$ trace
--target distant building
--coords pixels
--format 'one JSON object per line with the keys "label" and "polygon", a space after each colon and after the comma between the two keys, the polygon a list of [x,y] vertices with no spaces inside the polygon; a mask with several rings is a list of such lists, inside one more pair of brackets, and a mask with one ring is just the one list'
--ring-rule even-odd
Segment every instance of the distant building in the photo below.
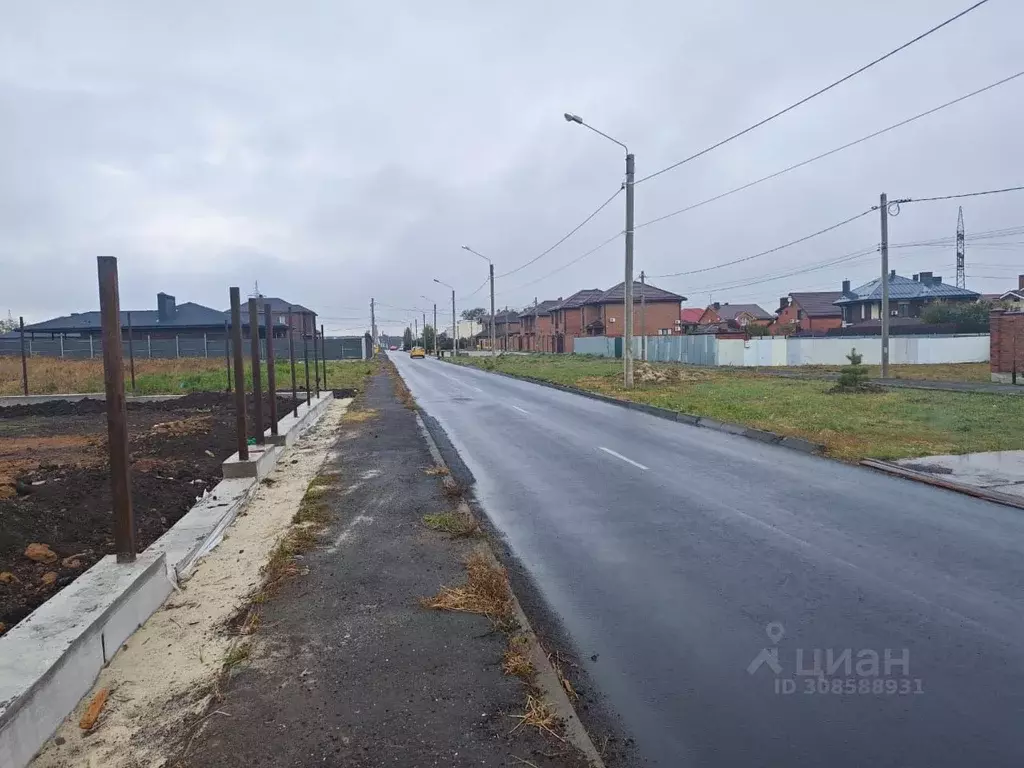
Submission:
{"label": "distant building", "polygon": [[834,303],[844,295],[840,292],[794,292],[785,297],[780,298],[780,305],[771,328],[772,335],[789,335],[800,332],[826,332],[830,329],[841,327],[843,322],[842,310]]}
{"label": "distant building", "polygon": [[[918,318],[924,307],[935,301],[956,302],[978,301],[982,294],[942,282],[942,276],[933,276],[932,272],[923,272],[913,275],[912,279],[897,275],[893,269],[888,278],[890,316],[905,318]],[[882,278],[877,278],[851,291],[849,280],[843,280],[841,297],[833,303],[841,309],[843,323],[848,325],[881,318]]]}
{"label": "distant building", "polygon": [[1005,292],[995,297],[998,301],[1017,305],[1024,304],[1024,274],[1018,276],[1018,287]]}
{"label": "distant building", "polygon": [[680,311],[680,329],[682,333],[690,333],[700,324],[700,320],[705,310],[699,307],[697,308],[682,308]]}
{"label": "distant building", "polygon": [[[680,305],[687,297],[648,284],[633,282],[633,334],[637,336],[675,335],[680,333]],[[625,306],[624,299],[624,281],[598,295],[586,300],[586,305],[597,309],[592,319],[585,325],[586,335],[615,337],[624,335]]]}
{"label": "distant building", "polygon": [[[266,325],[264,307],[268,302],[271,307],[273,332],[274,337],[286,337],[290,326],[294,338],[311,337],[316,329],[316,313],[301,304],[291,303],[281,298],[260,296],[256,299],[258,305],[257,326],[263,329]],[[241,314],[243,338],[251,338],[248,302],[243,299],[241,306]],[[223,312],[224,316],[230,320],[230,309]],[[292,324],[288,321],[289,310],[292,316]],[[265,331],[261,331],[261,335],[265,335]]]}
{"label": "distant building", "polygon": [[759,325],[766,326],[776,318],[757,304],[735,304],[714,302],[705,309],[697,325],[704,326],[729,323],[740,328],[744,328],[750,325]]}
{"label": "distant building", "polygon": [[[226,315],[217,310],[190,302],[177,306],[175,296],[160,292],[157,297],[157,310],[121,310],[120,315],[123,336],[127,339],[129,323],[134,334],[145,335],[153,339],[183,337],[224,336]],[[37,335],[83,337],[99,337],[102,332],[100,311],[88,311],[60,317],[24,326],[26,334]]]}

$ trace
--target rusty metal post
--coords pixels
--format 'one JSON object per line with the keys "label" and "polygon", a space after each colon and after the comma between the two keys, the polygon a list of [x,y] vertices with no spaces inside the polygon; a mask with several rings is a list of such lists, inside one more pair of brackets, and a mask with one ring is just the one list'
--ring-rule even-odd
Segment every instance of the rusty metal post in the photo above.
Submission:
{"label": "rusty metal post", "polygon": [[327,367],[326,363],[325,340],[324,326],[322,324],[320,329],[321,343],[321,356],[323,367],[323,386],[324,390],[328,390],[327,381]]}
{"label": "rusty metal post", "polygon": [[23,393],[26,397],[28,394],[28,381],[27,364],[25,340],[24,320],[23,317],[19,317],[20,338],[21,350],[22,375],[23,389]]}
{"label": "rusty metal post", "polygon": [[[127,312],[128,336],[128,342],[130,365],[131,387],[133,395],[136,393],[136,385],[134,361],[133,346],[133,337],[131,316],[131,312]],[[119,346],[120,344],[120,337],[119,339]]]}
{"label": "rusty metal post", "polygon": [[250,298],[248,302],[248,311],[250,330],[250,348],[255,428],[255,441],[257,445],[264,445],[265,441],[263,425],[263,412],[259,332],[259,311],[257,298]]}
{"label": "rusty metal post", "polygon": [[318,334],[316,320],[316,316],[314,313],[313,318],[313,349],[314,367],[315,381],[316,395],[319,399],[320,393],[320,380],[319,359],[317,349],[317,342]]}
{"label": "rusty metal post", "polygon": [[278,436],[276,389],[276,379],[272,316],[270,303],[265,303],[264,310],[266,318],[266,352],[267,374],[267,387],[269,406],[271,436]]}
{"label": "rusty metal post", "polygon": [[227,382],[227,388],[226,390],[229,394],[232,390],[232,377],[231,364],[230,347],[229,324],[227,320],[225,320],[224,331],[225,355],[226,360]]}
{"label": "rusty metal post", "polygon": [[244,461],[249,459],[249,454],[247,440],[244,363],[242,345],[242,340],[240,306],[240,292],[238,287],[231,287],[230,292],[232,348],[234,367],[236,426],[236,435],[239,459]]}
{"label": "rusty metal post", "polygon": [[308,337],[305,331],[306,320],[306,316],[303,316],[303,350],[304,358],[305,378],[306,400],[307,406],[310,405],[311,396],[310,389],[309,353],[308,346]]}
{"label": "rusty metal post", "polygon": [[295,417],[298,418],[297,407],[298,409],[297,389],[295,359],[293,323],[294,321],[291,306],[288,309],[288,327],[289,349],[293,411]]}
{"label": "rusty metal post", "polygon": [[113,257],[98,257],[98,277],[103,350],[108,439],[114,521],[114,537],[117,563],[130,563],[136,560],[135,526],[132,509],[129,456],[129,446],[124,379],[122,338],[120,320],[117,260]]}

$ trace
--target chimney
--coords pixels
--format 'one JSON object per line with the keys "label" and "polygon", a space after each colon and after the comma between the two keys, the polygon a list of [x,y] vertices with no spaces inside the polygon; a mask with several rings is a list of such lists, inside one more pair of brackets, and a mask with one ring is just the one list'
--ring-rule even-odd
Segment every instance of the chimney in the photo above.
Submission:
{"label": "chimney", "polygon": [[929,271],[928,272],[922,271],[919,276],[921,283],[925,285],[929,285],[933,282],[932,277],[933,273]]}
{"label": "chimney", "polygon": [[940,276],[936,276],[932,277],[932,284],[934,285],[941,284],[942,282],[942,277]]}
{"label": "chimney", "polygon": [[890,279],[892,279],[896,277],[896,270],[894,269],[893,268],[890,272]]}
{"label": "chimney", "polygon": [[1022,274],[1018,276],[1018,290],[1024,290],[1024,274]]}
{"label": "chimney", "polygon": [[162,292],[157,294],[157,300],[158,322],[163,323],[169,323],[173,322],[176,316],[176,308],[175,297]]}
{"label": "chimney", "polygon": [[779,302],[779,308],[778,312],[781,312],[788,308],[789,304],[789,297],[780,297]]}
{"label": "chimney", "polygon": [[847,295],[851,293],[850,284],[850,280],[847,279],[842,281],[842,294]]}
{"label": "chimney", "polygon": [[718,310],[719,310],[721,306],[719,302],[714,302],[712,305],[713,309],[717,311]]}

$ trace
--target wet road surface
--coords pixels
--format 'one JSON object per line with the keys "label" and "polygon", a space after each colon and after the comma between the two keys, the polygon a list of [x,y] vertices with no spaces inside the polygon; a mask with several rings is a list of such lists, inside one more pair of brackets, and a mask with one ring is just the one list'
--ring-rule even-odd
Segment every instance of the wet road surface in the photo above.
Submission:
{"label": "wet road surface", "polygon": [[673,422],[544,387],[438,361],[391,354],[421,408],[440,423],[476,479],[479,502],[526,569],[586,661],[590,679],[636,741],[640,757],[657,766],[1019,766],[1024,764],[1024,610],[1024,518],[1021,511],[755,441]]}

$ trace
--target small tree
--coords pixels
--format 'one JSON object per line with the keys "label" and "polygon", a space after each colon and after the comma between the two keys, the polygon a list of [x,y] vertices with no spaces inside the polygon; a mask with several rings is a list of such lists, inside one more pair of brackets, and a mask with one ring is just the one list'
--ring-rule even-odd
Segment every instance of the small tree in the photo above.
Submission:
{"label": "small tree", "polygon": [[412,349],[413,343],[413,337],[412,330],[409,326],[404,330],[403,337],[403,351],[408,351]]}
{"label": "small tree", "polygon": [[850,353],[846,356],[850,363],[843,367],[840,373],[837,387],[839,390],[854,391],[865,391],[868,387],[868,372],[866,366],[862,365],[862,355],[858,353],[855,348],[852,348]]}
{"label": "small tree", "polygon": [[432,350],[434,345],[435,329],[430,325],[425,325],[422,334],[424,348],[428,350]]}
{"label": "small tree", "polygon": [[4,333],[11,332],[19,328],[18,322],[15,321],[9,310],[7,318],[0,318],[0,333]]}
{"label": "small tree", "polygon": [[480,321],[486,314],[486,310],[480,306],[476,308],[468,309],[462,311],[461,314],[462,319],[468,321]]}

